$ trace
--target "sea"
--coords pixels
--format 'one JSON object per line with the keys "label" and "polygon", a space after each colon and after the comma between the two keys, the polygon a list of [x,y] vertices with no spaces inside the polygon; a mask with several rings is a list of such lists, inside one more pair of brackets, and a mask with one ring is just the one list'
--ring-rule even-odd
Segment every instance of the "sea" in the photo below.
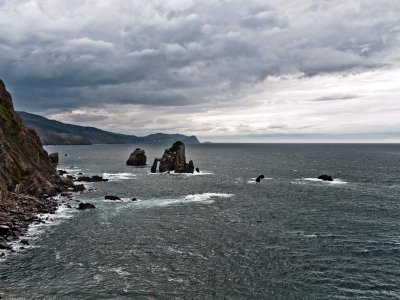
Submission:
{"label": "sea", "polygon": [[[46,151],[60,153],[59,169],[67,170],[70,174],[99,175],[108,178],[108,182],[86,183],[87,192],[74,195],[72,199],[59,198],[61,205],[57,214],[45,216],[46,224],[31,226],[26,237],[31,244],[25,248],[12,253],[0,260],[0,296],[4,299],[400,299],[400,144],[200,144],[186,146],[186,155],[201,172],[192,174],[151,174],[150,168],[154,158],[163,156],[164,147],[144,146],[149,164],[144,167],[127,166],[126,161],[136,145],[47,146]],[[81,211],[77,210],[78,201],[93,203],[97,209]],[[321,174],[333,175],[334,181],[326,182],[316,179]],[[104,200],[106,195],[119,196],[121,201]],[[260,174],[266,176],[259,184],[255,180]],[[74,208],[65,208],[67,202]]]}

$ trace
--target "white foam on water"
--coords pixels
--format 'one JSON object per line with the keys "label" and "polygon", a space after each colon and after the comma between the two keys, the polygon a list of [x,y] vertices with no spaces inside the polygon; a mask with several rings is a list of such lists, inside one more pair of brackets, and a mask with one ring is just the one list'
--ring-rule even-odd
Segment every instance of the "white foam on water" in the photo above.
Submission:
{"label": "white foam on water", "polygon": [[[38,246],[33,245],[32,242],[36,240],[49,226],[57,225],[61,223],[63,220],[72,218],[76,210],[69,208],[64,205],[59,206],[54,214],[39,214],[36,216],[45,221],[45,223],[34,223],[30,224],[26,232],[20,238],[20,240],[10,241],[9,243],[17,253],[25,250],[29,248],[33,248]],[[30,245],[24,245],[20,243],[21,238],[30,241]],[[8,256],[11,253],[3,252],[7,254],[4,258]],[[20,247],[24,247],[26,249],[20,249]]]}
{"label": "white foam on water", "polygon": [[136,201],[132,201],[133,196],[132,198],[122,198],[119,200],[112,200],[104,199],[103,202],[112,203],[122,203],[137,202],[142,200],[138,199],[134,200]]}
{"label": "white foam on water", "polygon": [[196,172],[196,171],[193,173],[176,173],[175,171],[171,171],[173,172],[153,173],[149,172],[148,175],[166,175],[183,176],[189,177],[194,176],[204,176],[211,175],[215,174],[213,172],[205,171]]}
{"label": "white foam on water", "polygon": [[132,173],[103,173],[102,177],[107,179],[110,181],[114,181],[127,180],[132,179],[136,177],[136,175]]}
{"label": "white foam on water", "polygon": [[76,210],[69,208],[64,205],[62,205],[57,208],[57,211],[53,214],[39,214],[38,217],[43,220],[47,218],[51,219],[51,221],[46,221],[46,223],[32,224],[29,227],[25,235],[24,234],[24,238],[33,240],[37,238],[38,234],[39,234],[44,231],[47,227],[60,224],[63,220],[72,218]]}
{"label": "white foam on water", "polygon": [[343,181],[340,179],[335,179],[332,181],[325,181],[321,179],[315,178],[302,178],[301,180],[307,181],[320,182],[331,184],[347,184],[347,182]]}
{"label": "white foam on water", "polygon": [[63,170],[69,173],[78,173],[82,171],[79,167],[72,166],[68,167],[65,167],[59,166],[58,170],[59,168],[59,170]]}
{"label": "white foam on water", "polygon": [[118,275],[125,276],[132,275],[128,272],[123,270],[122,267],[117,267],[119,268],[112,268],[109,270],[118,274]]}
{"label": "white foam on water", "polygon": [[198,202],[199,203],[209,204],[214,203],[215,199],[220,198],[230,198],[234,196],[233,194],[217,193],[204,193],[202,194],[193,194],[182,197],[176,198],[164,198],[152,199],[134,202],[131,203],[135,204],[139,208],[163,207],[165,206],[185,204]]}
{"label": "white foam on water", "polygon": [[[256,179],[255,177],[253,178],[249,178],[252,179],[246,182],[249,184],[256,184],[257,182],[256,183]],[[270,177],[266,177],[262,179],[261,178],[261,182],[264,180],[272,180],[274,179]]]}

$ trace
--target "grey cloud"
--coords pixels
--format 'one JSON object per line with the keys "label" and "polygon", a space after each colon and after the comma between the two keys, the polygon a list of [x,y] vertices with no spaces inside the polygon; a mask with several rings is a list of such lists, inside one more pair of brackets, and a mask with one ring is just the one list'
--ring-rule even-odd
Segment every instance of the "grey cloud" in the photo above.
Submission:
{"label": "grey cloud", "polygon": [[59,0],[48,3],[43,0],[27,1],[0,1],[0,62],[1,76],[10,86],[20,108],[34,111],[52,108],[57,109],[104,105],[109,103],[175,106],[192,105],[201,102],[229,101],[269,76],[283,76],[293,74],[313,75],[332,72],[345,73],[355,69],[378,68],[385,64],[395,64],[388,54],[399,47],[398,35],[400,7],[399,2],[387,0],[383,3],[368,1],[302,1],[269,1],[267,5],[255,0],[248,1],[238,0],[228,2],[215,0],[179,3],[169,2],[160,4],[156,1],[105,1],[103,9],[97,1],[89,0],[75,2]]}
{"label": "grey cloud", "polygon": [[73,123],[83,123],[100,121],[104,121],[109,119],[109,117],[105,115],[99,115],[77,114],[73,114],[75,115],[71,115],[70,118]]}

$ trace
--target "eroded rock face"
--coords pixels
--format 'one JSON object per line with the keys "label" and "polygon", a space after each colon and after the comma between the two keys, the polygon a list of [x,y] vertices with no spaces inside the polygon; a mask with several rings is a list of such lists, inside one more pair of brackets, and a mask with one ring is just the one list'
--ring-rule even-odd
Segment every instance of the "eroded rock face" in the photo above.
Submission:
{"label": "eroded rock face", "polygon": [[130,156],[126,163],[127,165],[134,166],[142,166],[146,165],[146,160],[147,158],[145,154],[145,151],[139,148],[136,148],[135,150]]}
{"label": "eroded rock face", "polygon": [[57,153],[53,153],[49,155],[49,160],[50,158],[51,163],[56,164],[60,163],[59,162],[59,154]]}
{"label": "eroded rock face", "polygon": [[26,129],[22,121],[19,116],[14,110],[10,93],[6,89],[4,83],[0,79],[0,225],[9,224],[17,224],[20,229],[26,228],[28,224],[34,221],[33,215],[44,212],[54,212],[57,203],[51,200],[45,199],[50,196],[53,196],[74,186],[73,182],[59,176],[55,165],[51,161],[47,153],[44,149],[35,131]]}
{"label": "eroded rock face", "polygon": [[11,96],[6,89],[4,84],[0,79],[0,168],[0,190],[20,194],[25,194],[33,196],[40,196],[44,194],[53,195],[57,193],[61,183],[55,167],[51,162],[47,153],[43,148],[39,138],[33,130],[27,130],[24,126],[18,114],[14,112]]}
{"label": "eroded rock face", "polygon": [[[171,148],[165,150],[164,154],[160,160],[159,171],[164,172],[174,171],[177,173],[194,173],[194,166],[193,161],[189,161],[189,163],[186,163],[185,150],[185,146],[183,142],[178,141],[173,144]],[[157,163],[158,159],[156,159],[153,165],[152,169]]]}
{"label": "eroded rock face", "polygon": [[157,166],[160,159],[156,158],[155,159],[151,168],[151,173],[156,173],[157,169]]}

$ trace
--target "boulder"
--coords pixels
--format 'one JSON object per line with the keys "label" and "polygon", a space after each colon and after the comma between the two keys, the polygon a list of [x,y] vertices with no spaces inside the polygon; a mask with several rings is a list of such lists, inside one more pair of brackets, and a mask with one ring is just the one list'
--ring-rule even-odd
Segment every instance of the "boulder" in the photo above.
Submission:
{"label": "boulder", "polygon": [[25,245],[29,245],[29,241],[25,239],[21,239],[23,240],[20,240],[20,243]]}
{"label": "boulder", "polygon": [[51,163],[56,164],[60,163],[59,162],[59,154],[57,153],[53,153],[49,155],[49,160],[50,158]]}
{"label": "boulder", "polygon": [[2,249],[11,250],[12,248],[7,242],[4,238],[0,238],[0,249]]}
{"label": "boulder", "polygon": [[180,141],[178,141],[173,144],[171,148],[166,149],[160,161],[159,170],[161,172],[175,171],[175,173],[194,173],[194,166],[193,161],[189,161],[189,163],[186,163],[185,150],[185,144]]}
{"label": "boulder", "polygon": [[91,177],[85,176],[78,177],[77,181],[80,182],[106,182],[109,180],[104,178],[101,176],[95,175]]}
{"label": "boulder", "polygon": [[198,173],[200,173],[200,171],[198,167],[196,169],[197,174]]}
{"label": "boulder", "polygon": [[266,178],[265,177],[264,175],[260,175],[256,178],[256,182],[258,182],[258,184],[261,180],[262,179]]}
{"label": "boulder", "polygon": [[80,210],[93,209],[96,207],[93,204],[89,203],[79,203],[78,209]]}
{"label": "boulder", "polygon": [[139,148],[136,148],[133,153],[131,153],[129,158],[126,163],[127,165],[134,166],[142,166],[146,165],[146,160],[147,158],[145,154],[145,151]]}
{"label": "boulder", "polygon": [[321,175],[317,178],[324,181],[333,181],[333,180],[332,176],[328,175],[327,175],[323,174],[325,175]]}
{"label": "boulder", "polygon": [[119,197],[110,195],[106,195],[108,196],[105,196],[105,200],[111,200],[116,201],[117,200],[121,200]]}
{"label": "boulder", "polygon": [[82,192],[86,189],[84,185],[82,184],[77,184],[73,187],[73,191],[76,192]]}
{"label": "boulder", "polygon": [[9,226],[5,225],[0,225],[0,236],[6,236],[10,234],[11,232],[11,228]]}

